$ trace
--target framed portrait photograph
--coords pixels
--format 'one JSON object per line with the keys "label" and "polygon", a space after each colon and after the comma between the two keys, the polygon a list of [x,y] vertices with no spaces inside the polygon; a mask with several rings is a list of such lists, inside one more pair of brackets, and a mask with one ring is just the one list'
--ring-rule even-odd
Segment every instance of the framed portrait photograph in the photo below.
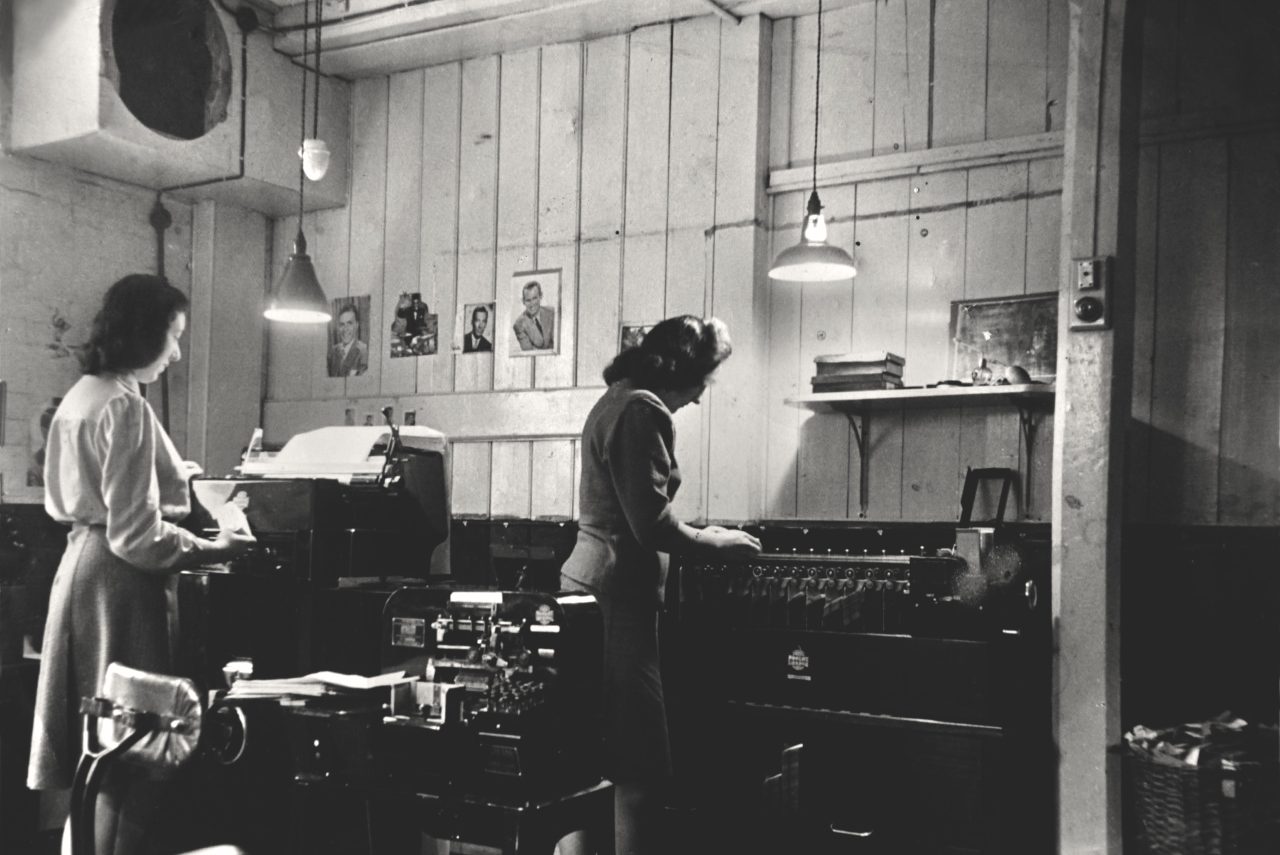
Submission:
{"label": "framed portrait photograph", "polygon": [[466,354],[491,353],[493,349],[493,338],[495,326],[495,303],[467,303],[462,306],[457,322],[458,337],[461,342],[461,353]]}
{"label": "framed portrait photograph", "polygon": [[950,323],[951,343],[949,372],[951,379],[968,381],[984,359],[993,376],[1002,377],[1007,368],[1014,366],[1024,369],[1034,382],[1052,382],[1056,376],[1058,292],[952,302]]}
{"label": "framed portrait photograph", "polygon": [[640,345],[648,331],[656,325],[657,321],[643,322],[625,322],[620,323],[618,353],[631,348]]}
{"label": "framed portrait photograph", "polygon": [[516,357],[548,355],[559,352],[561,334],[560,319],[558,315],[561,269],[513,273],[508,295],[507,327],[509,334],[509,356]]}
{"label": "framed portrait photograph", "polygon": [[336,298],[330,302],[332,318],[329,323],[329,343],[326,356],[328,377],[343,377],[364,375],[369,367],[368,327],[370,306],[370,296]]}
{"label": "framed portrait photograph", "polygon": [[393,358],[432,355],[438,351],[438,316],[430,313],[429,308],[418,292],[402,292],[396,304],[389,335],[389,355]]}

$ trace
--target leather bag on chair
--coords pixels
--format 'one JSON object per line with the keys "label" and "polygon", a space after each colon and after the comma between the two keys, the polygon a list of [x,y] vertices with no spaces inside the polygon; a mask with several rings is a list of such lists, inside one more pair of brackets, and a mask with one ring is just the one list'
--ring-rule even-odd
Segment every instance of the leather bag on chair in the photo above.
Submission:
{"label": "leather bag on chair", "polygon": [[113,662],[106,671],[100,696],[115,708],[111,718],[99,720],[99,738],[105,748],[116,745],[139,727],[138,715],[155,716],[145,735],[120,756],[122,760],[148,768],[154,777],[165,777],[180,768],[195,754],[200,741],[203,709],[199,693],[190,679],[141,671]]}

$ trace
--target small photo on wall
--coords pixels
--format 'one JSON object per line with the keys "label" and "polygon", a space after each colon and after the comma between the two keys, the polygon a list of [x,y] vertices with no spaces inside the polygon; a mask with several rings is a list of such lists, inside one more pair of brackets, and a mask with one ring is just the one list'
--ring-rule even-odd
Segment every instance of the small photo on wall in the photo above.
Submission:
{"label": "small photo on wall", "polygon": [[370,296],[337,298],[332,301],[332,319],[329,324],[329,345],[327,353],[327,372],[329,377],[343,377],[364,375],[367,371],[369,363],[368,329],[367,325],[370,307]]}
{"label": "small photo on wall", "polygon": [[397,302],[391,327],[390,346],[389,344],[391,358],[422,356],[435,354],[438,349],[438,316],[430,313],[427,303],[423,301],[419,292],[402,292]]}
{"label": "small photo on wall", "polygon": [[619,344],[618,351],[620,352],[640,345],[646,334],[658,323],[654,321],[645,323],[623,322],[620,326]]}
{"label": "small photo on wall", "polygon": [[495,311],[495,303],[469,303],[463,305],[459,318],[460,336],[462,343],[461,349],[463,354],[488,353],[493,351],[493,334]]}
{"label": "small photo on wall", "polygon": [[559,304],[561,271],[556,269],[515,273],[512,277],[510,293],[509,328],[511,332],[509,355],[514,357],[558,354],[560,345],[557,311]]}

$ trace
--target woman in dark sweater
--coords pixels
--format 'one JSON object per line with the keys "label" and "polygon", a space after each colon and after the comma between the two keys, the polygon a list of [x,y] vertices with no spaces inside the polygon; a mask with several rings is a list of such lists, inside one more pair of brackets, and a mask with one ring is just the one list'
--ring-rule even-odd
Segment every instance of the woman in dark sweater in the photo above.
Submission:
{"label": "woman in dark sweater", "polygon": [[715,551],[727,557],[747,557],[760,553],[760,541],[746,532],[714,526],[697,529],[675,518],[670,507],[681,480],[674,452],[673,413],[688,404],[698,402],[732,348],[726,326],[717,319],[702,320],[688,315],[667,319],[651,328],[639,346],[621,352],[603,372],[609,387],[588,415],[583,432],[579,531],[575,548],[562,569],[562,588],[592,593],[599,601],[604,619],[605,679],[605,726],[608,775],[616,784],[616,853],[626,855],[662,851],[654,835],[653,816],[661,806],[658,794],[671,766],[658,654],[657,621],[666,582],[666,553],[682,550]]}

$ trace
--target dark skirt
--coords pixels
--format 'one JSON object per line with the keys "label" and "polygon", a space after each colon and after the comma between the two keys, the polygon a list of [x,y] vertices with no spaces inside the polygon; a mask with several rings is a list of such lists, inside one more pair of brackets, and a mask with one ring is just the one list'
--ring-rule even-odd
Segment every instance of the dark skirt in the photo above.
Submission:
{"label": "dark skirt", "polygon": [[604,725],[607,764],[606,775],[616,782],[659,782],[671,774],[671,756],[659,660],[658,633],[658,605],[654,602],[638,602],[633,598],[610,597],[569,577],[561,576],[561,589],[593,594],[601,605],[604,633]]}
{"label": "dark skirt", "polygon": [[104,527],[78,525],[73,528],[53,582],[41,653],[28,781],[31,790],[69,788],[81,750],[80,699],[97,695],[108,664],[114,661],[143,670],[170,674],[171,664],[168,594],[169,573],[141,571],[110,552]]}

